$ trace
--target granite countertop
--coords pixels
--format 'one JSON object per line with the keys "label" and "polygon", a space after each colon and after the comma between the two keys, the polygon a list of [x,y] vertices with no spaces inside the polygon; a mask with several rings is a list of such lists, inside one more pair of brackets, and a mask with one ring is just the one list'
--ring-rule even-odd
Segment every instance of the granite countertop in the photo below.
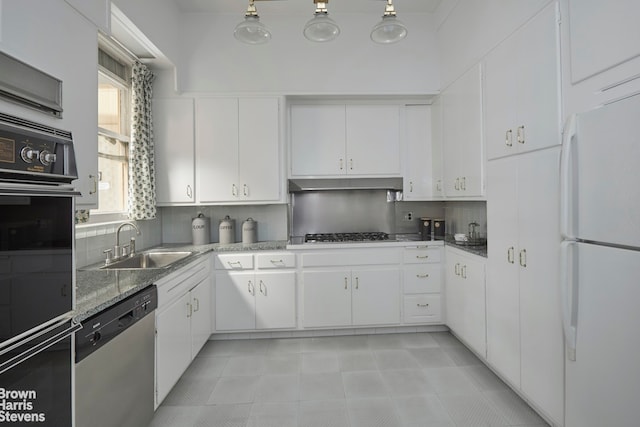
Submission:
{"label": "granite countertop", "polygon": [[471,246],[467,244],[460,244],[455,241],[455,239],[450,235],[445,236],[445,244],[456,248],[470,253],[476,255],[487,258],[487,244],[482,245],[478,246]]}
{"label": "granite countertop", "polygon": [[286,248],[287,241],[269,241],[250,244],[237,243],[231,244],[221,244],[217,243],[197,246],[186,244],[165,245],[146,249],[140,252],[151,250],[192,251],[194,254],[170,265],[166,268],[152,269],[120,270],[99,269],[103,264],[102,262],[84,267],[76,271],[76,308],[74,314],[74,321],[80,322],[145,288],[194,261],[199,257],[210,252],[226,252],[272,250],[282,250]]}

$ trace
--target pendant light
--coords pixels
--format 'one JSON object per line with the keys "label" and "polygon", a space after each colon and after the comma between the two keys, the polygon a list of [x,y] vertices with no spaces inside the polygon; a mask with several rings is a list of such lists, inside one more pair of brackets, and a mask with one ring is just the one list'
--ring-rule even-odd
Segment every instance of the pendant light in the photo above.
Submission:
{"label": "pendant light", "polygon": [[263,44],[268,42],[271,38],[271,34],[268,28],[260,22],[256,7],[254,5],[254,0],[249,0],[249,4],[246,12],[244,21],[243,21],[237,25],[234,31],[234,37],[241,42],[248,44]]}
{"label": "pendant light", "polygon": [[316,8],[313,18],[306,23],[303,32],[304,36],[309,40],[315,42],[327,42],[336,39],[340,33],[340,29],[336,23],[328,16],[328,12],[326,6],[329,0],[314,0]]}
{"label": "pendant light", "polygon": [[373,27],[371,34],[372,41],[381,44],[388,44],[395,43],[405,38],[408,32],[404,24],[397,19],[395,9],[392,3],[392,0],[387,0],[387,3],[384,14],[381,21]]}

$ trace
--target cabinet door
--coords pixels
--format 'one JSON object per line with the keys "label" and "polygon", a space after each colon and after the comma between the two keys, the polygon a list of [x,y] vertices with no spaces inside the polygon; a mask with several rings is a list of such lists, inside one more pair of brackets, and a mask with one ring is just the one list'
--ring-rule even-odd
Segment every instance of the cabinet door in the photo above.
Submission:
{"label": "cabinet door", "polygon": [[360,269],[352,271],[352,297],[353,325],[396,324],[400,322],[400,270],[396,268],[388,268],[384,269]]}
{"label": "cabinet door", "polygon": [[480,64],[467,72],[444,91],[442,95],[443,109],[444,178],[445,184],[445,193],[447,197],[483,196],[484,187],[483,177],[484,161],[484,154],[482,138],[482,97]]}
{"label": "cabinet door", "polygon": [[520,386],[520,311],[518,223],[518,176],[517,172],[518,156],[489,161],[487,171],[487,232],[491,239],[491,243],[488,248],[487,297],[487,357],[492,366],[496,369],[515,386]]}
{"label": "cabinet door", "polygon": [[470,347],[480,355],[486,358],[486,319],[485,263],[466,256],[461,259],[460,277],[462,278],[462,282],[464,297],[463,330],[463,337]]}
{"label": "cabinet door", "polygon": [[558,63],[559,59],[558,44],[558,26],[556,18],[556,6],[552,3],[539,15],[525,26],[515,37],[517,52],[517,73],[518,79],[517,92],[517,115],[514,132],[514,143],[520,152],[532,151],[560,144],[559,114],[560,96]]}
{"label": "cabinet door", "polygon": [[192,357],[195,357],[202,347],[210,337],[211,333],[211,278],[207,277],[191,290],[190,294],[191,300],[191,325],[192,347]]}
{"label": "cabinet door", "polygon": [[156,314],[156,403],[160,404],[176,383],[192,360],[191,349],[190,318],[188,317],[190,312],[190,295],[187,294]]}
{"label": "cabinet door", "polygon": [[220,331],[227,330],[248,330],[255,329],[255,299],[256,287],[254,273],[220,272],[215,274],[215,308],[216,330]]}
{"label": "cabinet door", "polygon": [[444,197],[443,171],[443,132],[442,109],[442,97],[438,96],[431,106],[432,142],[432,198],[437,199]]}
{"label": "cabinet door", "polygon": [[555,420],[563,420],[563,372],[564,350],[559,292],[559,258],[560,234],[558,221],[559,203],[559,178],[560,148],[553,148],[520,156],[518,167],[519,240],[520,244],[519,258],[520,284],[521,365],[522,391]]}
{"label": "cabinet door", "polygon": [[288,271],[286,272],[265,272],[256,274],[257,291],[256,294],[256,329],[294,328],[296,325],[296,283],[295,279],[296,275],[295,271]]}
{"label": "cabinet door", "polygon": [[570,66],[572,82],[575,83],[616,66],[628,60],[640,55],[640,46],[637,42],[640,38],[640,29],[637,19],[640,14],[640,4],[635,0],[618,0],[605,2],[569,0],[569,5],[570,55],[571,62]]}
{"label": "cabinet door", "polygon": [[493,159],[516,153],[517,148],[516,133],[516,92],[518,85],[517,59],[518,49],[516,38],[510,37],[504,41],[486,57],[484,80],[485,134],[487,153],[487,159]]}
{"label": "cabinet door", "polygon": [[404,170],[403,177],[404,199],[408,201],[411,200],[429,200],[432,196],[432,176],[431,127],[431,107],[427,105],[407,105],[405,108],[405,143]]}
{"label": "cabinet door", "polygon": [[281,176],[280,161],[279,100],[275,98],[240,98],[239,103],[239,133],[238,137],[239,145],[239,199],[243,201],[276,201],[280,199],[280,182]]}
{"label": "cabinet door", "polygon": [[346,170],[348,175],[400,175],[400,107],[396,105],[346,105]]}
{"label": "cabinet door", "polygon": [[204,98],[196,100],[196,165],[198,188],[198,199],[200,203],[226,201],[236,201],[239,193],[238,170],[239,159],[238,140],[238,100],[234,98]]}
{"label": "cabinet door", "polygon": [[157,204],[178,204],[191,203],[195,202],[194,169],[194,112],[193,99],[153,99],[153,105],[155,152]]}
{"label": "cabinet door", "polygon": [[346,174],[345,145],[346,130],[345,119],[345,105],[291,105],[291,176],[305,176],[342,175]]}
{"label": "cabinet door", "polygon": [[302,275],[303,281],[303,305],[304,327],[351,326],[351,270],[334,270],[332,271],[304,271]]}
{"label": "cabinet door", "polygon": [[449,249],[446,249],[445,277],[445,292],[446,324],[450,329],[460,336],[463,334],[463,315],[465,310],[460,275],[461,263],[460,258],[457,254]]}

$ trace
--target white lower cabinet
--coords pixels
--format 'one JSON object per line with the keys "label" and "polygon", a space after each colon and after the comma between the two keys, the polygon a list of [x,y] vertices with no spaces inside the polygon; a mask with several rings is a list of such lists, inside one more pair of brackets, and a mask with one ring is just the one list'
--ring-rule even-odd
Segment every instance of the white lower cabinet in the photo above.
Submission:
{"label": "white lower cabinet", "polygon": [[296,273],[292,269],[295,265],[295,257],[288,253],[271,253],[255,254],[255,264],[253,254],[224,254],[216,256],[215,293],[215,331],[229,331],[296,328]]}
{"label": "white lower cabinet", "polygon": [[188,265],[158,282],[158,307],[156,311],[156,381],[155,406],[157,407],[165,398],[210,336],[211,330],[211,319],[210,294],[211,290],[210,257],[206,256],[202,259]]}
{"label": "white lower cabinet", "polygon": [[446,253],[445,293],[446,297],[446,324],[452,331],[479,355],[486,359],[486,312],[485,289],[485,270],[486,260],[481,257],[467,253],[447,246]]}
{"label": "white lower cabinet", "polygon": [[316,270],[304,271],[302,275],[304,298],[303,296],[304,327],[335,327],[355,325],[373,325],[396,324],[400,323],[400,271],[398,267],[368,268],[361,268],[334,270]]}
{"label": "white lower cabinet", "polygon": [[404,272],[403,283],[404,323],[441,323],[442,319],[441,300],[442,274],[441,258],[442,246],[435,247],[424,245],[420,245],[413,247],[404,248]]}

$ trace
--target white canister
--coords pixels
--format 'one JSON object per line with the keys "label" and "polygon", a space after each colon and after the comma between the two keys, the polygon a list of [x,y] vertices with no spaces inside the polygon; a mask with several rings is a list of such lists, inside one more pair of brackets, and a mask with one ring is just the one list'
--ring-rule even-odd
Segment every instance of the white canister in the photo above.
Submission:
{"label": "white canister", "polygon": [[257,222],[252,219],[253,218],[249,218],[243,222],[242,229],[242,243],[244,244],[257,243]]}
{"label": "white canister", "polygon": [[219,243],[226,244],[235,243],[235,219],[231,219],[227,214],[224,219],[220,220],[219,227]]}
{"label": "white canister", "polygon": [[198,216],[192,219],[192,245],[204,245],[210,243],[210,223],[209,218],[204,216],[202,213],[198,213]]}

